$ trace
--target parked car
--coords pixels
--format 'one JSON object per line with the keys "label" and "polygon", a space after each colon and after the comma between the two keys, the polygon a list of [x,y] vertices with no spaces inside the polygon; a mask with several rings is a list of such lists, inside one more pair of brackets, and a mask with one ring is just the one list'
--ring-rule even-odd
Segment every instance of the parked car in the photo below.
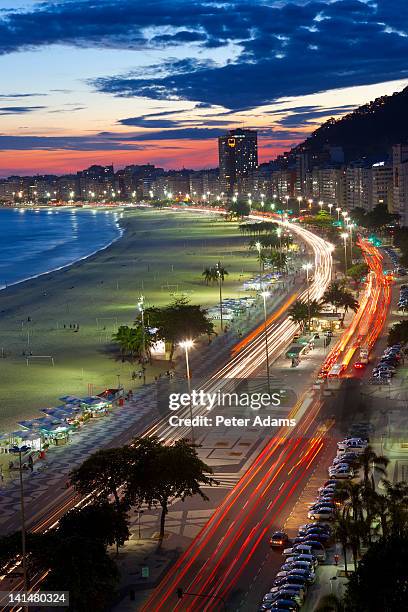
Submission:
{"label": "parked car", "polygon": [[288,548],[284,549],[282,554],[286,557],[291,556],[295,554],[311,554],[312,550],[310,546],[301,544],[296,544],[295,546]]}
{"label": "parked car", "polygon": [[308,512],[308,518],[315,520],[324,521],[331,521],[333,518],[334,513],[332,509],[323,509],[319,510],[312,510]]}

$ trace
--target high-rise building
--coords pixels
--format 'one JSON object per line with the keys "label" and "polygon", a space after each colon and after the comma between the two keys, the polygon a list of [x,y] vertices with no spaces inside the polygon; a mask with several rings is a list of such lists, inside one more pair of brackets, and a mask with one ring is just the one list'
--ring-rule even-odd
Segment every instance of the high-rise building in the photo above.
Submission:
{"label": "high-rise building", "polygon": [[393,204],[393,169],[391,164],[383,161],[373,164],[372,169],[372,206],[374,207],[378,205],[385,205],[390,212],[392,212]]}
{"label": "high-rise building", "polygon": [[365,162],[356,162],[349,165],[346,170],[346,204],[348,208],[362,208],[367,211],[372,210],[372,170],[371,166]]}
{"label": "high-rise building", "polygon": [[408,145],[399,144],[393,146],[393,201],[392,212],[399,215],[401,225],[405,227],[408,226]]}
{"label": "high-rise building", "polygon": [[236,129],[231,131],[226,135],[219,138],[219,161],[220,183],[221,190],[225,192],[227,196],[232,196],[235,191],[245,194],[253,190],[255,174],[258,164],[257,135],[257,131],[245,129]]}

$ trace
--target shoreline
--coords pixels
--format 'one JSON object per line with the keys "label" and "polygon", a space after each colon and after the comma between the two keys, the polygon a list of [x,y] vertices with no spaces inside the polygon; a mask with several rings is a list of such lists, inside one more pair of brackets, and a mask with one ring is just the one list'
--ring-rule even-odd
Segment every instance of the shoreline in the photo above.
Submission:
{"label": "shoreline", "polygon": [[[58,270],[48,272],[9,286],[0,292],[0,365],[2,372],[2,396],[0,400],[0,431],[11,431],[18,428],[17,421],[38,416],[41,408],[58,405],[58,398],[68,394],[86,396],[121,383],[127,389],[139,387],[139,382],[132,379],[132,373],[139,365],[128,362],[122,363],[111,344],[111,337],[119,325],[130,325],[135,316],[137,300],[144,294],[146,305],[164,306],[178,294],[185,294],[195,303],[210,305],[218,303],[218,292],[211,286],[206,286],[202,278],[202,269],[222,258],[230,272],[225,295],[237,297],[245,273],[256,273],[257,261],[247,253],[247,240],[238,233],[236,224],[198,213],[166,211],[128,210],[120,220],[121,235],[105,247]],[[28,349],[36,356],[52,356],[55,360],[55,368],[45,359],[31,361],[28,367],[23,354]],[[148,381],[167,368],[167,362],[156,360],[149,372]],[[79,331],[74,333],[70,327],[73,322],[79,325]]]}
{"label": "shoreline", "polygon": [[[43,276],[63,270],[89,258],[108,248],[123,237],[125,230],[120,226],[120,221],[117,221],[113,224],[118,231],[118,235],[106,244],[83,256],[77,258],[70,262],[58,267],[49,269],[49,270],[35,274],[19,280],[4,285],[0,285],[0,292],[12,287]],[[27,210],[37,210],[35,209],[28,209],[21,207],[0,207],[0,209],[18,210],[22,209]],[[67,210],[83,210],[82,208],[74,207],[67,207]],[[40,210],[55,210],[52,206]],[[92,209],[84,209],[88,211]]]}

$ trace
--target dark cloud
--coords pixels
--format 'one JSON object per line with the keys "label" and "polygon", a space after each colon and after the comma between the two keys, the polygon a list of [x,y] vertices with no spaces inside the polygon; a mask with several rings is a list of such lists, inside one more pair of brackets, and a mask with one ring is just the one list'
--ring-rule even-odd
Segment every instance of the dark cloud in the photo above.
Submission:
{"label": "dark cloud", "polygon": [[36,136],[9,136],[0,134],[0,150],[47,150],[51,151],[58,150],[77,150],[86,151],[109,150],[132,150],[145,149],[145,146],[138,146],[137,144],[121,143],[120,141],[108,140],[96,137],[92,137],[72,136],[68,137]]}
{"label": "dark cloud", "polygon": [[0,115],[17,115],[29,113],[46,108],[45,106],[5,106],[0,108]]}
{"label": "dark cloud", "polygon": [[[201,109],[220,104],[229,109],[248,109],[271,103],[278,98],[308,94],[329,89],[374,83],[408,77],[408,39],[404,34],[408,29],[408,4],[406,0],[380,0],[369,2],[358,0],[287,0],[264,2],[236,0],[151,0],[144,2],[129,0],[68,0],[64,2],[42,2],[29,9],[4,12],[0,15],[0,54],[52,44],[76,45],[80,47],[111,48],[131,50],[168,49],[170,58],[175,47],[179,48],[177,58],[183,54],[187,58],[167,61],[129,74],[108,76],[92,82],[98,90],[117,96],[141,96],[155,100],[183,99],[199,103]],[[225,66],[204,60],[199,61],[188,53],[188,44],[202,50],[224,46]],[[228,57],[227,45],[233,43],[240,54]]]}
{"label": "dark cloud", "polygon": [[[302,107],[306,110],[301,110],[301,106],[296,109],[291,109],[290,115],[279,120],[277,124],[288,127],[308,126],[314,120],[318,120],[324,117],[330,117],[344,114],[348,111],[352,110],[355,107],[343,106],[338,108],[326,109],[319,107]],[[307,110],[309,108],[312,110]]]}
{"label": "dark cloud", "polygon": [[199,140],[212,139],[225,134],[225,129],[210,128],[186,127],[188,128],[169,129],[158,132],[152,132],[132,135],[124,137],[122,136],[122,141],[156,141],[167,140],[190,139]]}

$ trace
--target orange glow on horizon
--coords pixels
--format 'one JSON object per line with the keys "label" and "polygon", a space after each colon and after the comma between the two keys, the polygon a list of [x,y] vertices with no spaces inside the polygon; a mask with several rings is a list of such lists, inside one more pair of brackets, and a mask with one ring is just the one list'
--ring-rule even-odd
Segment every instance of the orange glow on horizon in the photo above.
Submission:
{"label": "orange glow on horizon", "polygon": [[[2,151],[1,176],[7,176],[15,174],[25,175],[46,174],[65,174],[74,173],[93,164],[107,165],[113,163],[116,169],[131,164],[142,164],[151,163],[166,169],[192,168],[190,169],[213,168],[218,166],[218,148],[216,139],[202,140],[176,140],[143,142],[147,149],[121,150],[102,150],[88,151],[60,149],[56,150],[12,150]],[[282,141],[260,140],[259,163],[267,162],[292,147],[296,143],[289,141]]]}

